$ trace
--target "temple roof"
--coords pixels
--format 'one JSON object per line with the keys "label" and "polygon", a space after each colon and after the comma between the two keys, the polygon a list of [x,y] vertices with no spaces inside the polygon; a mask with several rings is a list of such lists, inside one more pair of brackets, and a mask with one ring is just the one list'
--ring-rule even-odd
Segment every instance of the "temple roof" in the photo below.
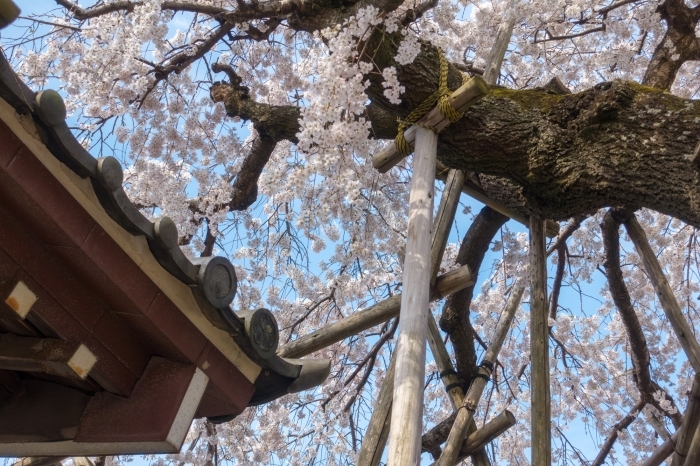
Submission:
{"label": "temple roof", "polygon": [[[134,453],[178,451],[193,417],[206,417],[215,422],[229,421],[247,407],[319,385],[329,374],[330,360],[289,360],[276,355],[279,333],[274,314],[266,309],[234,311],[231,306],[238,286],[234,267],[226,257],[187,258],[179,248],[176,224],[167,216],[151,220],[144,216],[123,191],[123,168],[114,157],[94,158],[74,137],[65,121],[67,111],[60,95],[51,89],[33,93],[12,70],[4,57],[0,57],[0,214],[0,354],[0,455],[70,455]],[[0,18],[7,20],[5,0],[0,2]]]}

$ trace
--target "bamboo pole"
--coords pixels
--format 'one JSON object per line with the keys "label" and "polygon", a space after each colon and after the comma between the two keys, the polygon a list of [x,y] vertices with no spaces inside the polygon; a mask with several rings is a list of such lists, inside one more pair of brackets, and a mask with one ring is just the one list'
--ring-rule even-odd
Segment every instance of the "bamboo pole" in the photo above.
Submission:
{"label": "bamboo pole", "polygon": [[679,431],[679,435],[676,443],[673,457],[672,466],[681,466],[685,463],[686,457],[695,433],[700,423],[700,374],[696,374],[693,383],[686,410],[683,417],[683,422]]}
{"label": "bamboo pole", "polygon": [[396,351],[397,356],[391,424],[394,428],[389,432],[389,466],[411,466],[419,464],[421,451],[420,444],[422,429],[422,419],[427,329],[428,325],[431,241],[437,133],[419,126],[416,135],[416,143],[409,206],[408,235],[403,279],[404,289],[401,301],[400,328]]}
{"label": "bamboo pole", "polygon": [[392,356],[391,361],[383,382],[358,455],[357,466],[378,466],[387,442],[390,424],[392,402],[396,359],[396,351]]}
{"label": "bamboo pole", "polygon": [[692,440],[688,449],[686,458],[685,459],[684,466],[697,466],[700,462],[700,429],[696,429],[693,435]]}
{"label": "bamboo pole", "polygon": [[546,293],[547,287],[545,240],[544,229],[544,221],[532,215],[530,219],[530,320],[531,398],[531,451],[533,465],[551,465],[551,410],[549,376],[549,355],[548,314]]}
{"label": "bamboo pole", "polygon": [[518,285],[512,292],[494,334],[493,339],[482,360],[477,377],[473,380],[466,395],[452,427],[444,449],[436,464],[440,466],[453,466],[457,460],[463,442],[466,436],[467,426],[471,423],[486,384],[490,379],[494,364],[509,330],[516,312],[520,304],[524,288]]}
{"label": "bamboo pole", "polygon": [[673,452],[675,443],[679,435],[680,431],[676,431],[670,438],[662,443],[657,450],[652,453],[640,466],[660,466]]}
{"label": "bamboo pole", "polygon": [[[490,442],[494,440],[511,427],[516,424],[516,420],[513,414],[509,410],[505,410],[489,421],[483,426],[472,433],[465,439],[461,446],[457,462],[464,460],[470,455],[473,455],[475,451],[481,450]],[[430,466],[437,466],[439,462],[435,462]]]}
{"label": "bamboo pole", "polygon": [[700,373],[700,346],[694,336],[684,316],[672,290],[654,253],[649,245],[645,232],[633,214],[624,224],[627,232],[642,260],[646,271],[652,282],[660,303],[691,365],[696,373]]}
{"label": "bamboo pole", "polygon": [[[277,352],[279,356],[287,358],[297,358],[305,356],[351,336],[385,322],[399,315],[402,295],[399,294],[375,304],[363,310],[356,312],[341,320],[295,340],[280,347]],[[439,300],[451,294],[474,284],[473,275],[466,265],[438,277],[430,295],[430,301]]]}

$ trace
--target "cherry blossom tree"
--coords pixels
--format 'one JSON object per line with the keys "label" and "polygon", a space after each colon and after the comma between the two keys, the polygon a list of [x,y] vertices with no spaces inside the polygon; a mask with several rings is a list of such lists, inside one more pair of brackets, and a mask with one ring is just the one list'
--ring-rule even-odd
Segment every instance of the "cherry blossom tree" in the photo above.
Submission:
{"label": "cherry blossom tree", "polygon": [[[447,167],[463,170],[471,187],[522,216],[537,215],[560,223],[559,235],[550,240],[549,292],[554,463],[568,464],[637,464],[681,425],[694,373],[659,303],[641,259],[620,226],[634,215],[639,220],[693,331],[699,323],[700,167],[693,152],[700,137],[700,77],[700,7],[695,0],[488,0],[102,0],[83,5],[57,0],[55,8],[33,16],[3,35],[2,45],[20,75],[36,88],[57,87],[64,96],[77,134],[95,155],[117,155],[128,168],[125,181],[131,199],[148,215],[168,215],[178,223],[182,248],[190,255],[230,254],[241,282],[236,308],[269,307],[276,315],[286,343],[401,291],[402,251],[405,240],[410,160],[382,175],[372,167],[372,156],[396,137],[398,123],[438,88],[441,52],[448,59],[447,84],[454,91],[466,76],[482,75],[500,23],[514,17],[515,26],[496,87],[439,136],[438,160]],[[332,375],[321,388],[250,409],[233,421],[217,426],[197,420],[181,454],[152,459],[155,464],[204,465],[207,461],[240,464],[353,464],[392,352],[397,321],[391,321],[318,351],[334,361]],[[449,347],[461,385],[468,387],[514,283],[528,277],[528,235],[492,207],[485,207],[458,228],[466,234],[460,243],[449,244],[441,265],[444,272],[465,264],[479,274],[476,284],[432,306]],[[479,424],[507,408],[520,421],[486,450],[496,464],[529,464],[529,319],[526,293],[477,416]],[[445,440],[452,410],[431,357],[426,366],[424,458]],[[589,432],[598,451],[584,451],[571,432],[574,425]],[[577,296],[596,295],[597,305],[572,303],[562,298],[563,289]]]}

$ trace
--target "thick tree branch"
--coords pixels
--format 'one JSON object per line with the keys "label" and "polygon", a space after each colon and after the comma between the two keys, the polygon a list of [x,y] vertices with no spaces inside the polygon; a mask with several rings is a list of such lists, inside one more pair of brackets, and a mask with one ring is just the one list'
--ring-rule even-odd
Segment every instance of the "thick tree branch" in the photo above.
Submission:
{"label": "thick tree branch", "polygon": [[605,215],[601,226],[603,242],[606,258],[604,264],[610,292],[626,331],[634,370],[633,378],[639,390],[643,401],[648,402],[653,401],[653,388],[650,373],[650,356],[646,340],[640,323],[631,301],[627,288],[624,281],[620,264],[620,256],[619,233],[620,224],[609,210]]}
{"label": "thick tree branch", "polygon": [[[66,8],[71,15],[78,21],[84,21],[111,13],[118,12],[130,13],[138,6],[142,6],[144,2],[136,1],[118,1],[88,8],[82,8],[79,5],[68,0],[55,0],[57,4]],[[166,1],[160,6],[164,10],[169,10],[179,12],[188,12],[208,14],[214,16],[228,11],[224,8],[192,2]]]}
{"label": "thick tree branch", "polygon": [[[468,386],[471,379],[477,372],[473,330],[469,322],[469,310],[475,286],[471,286],[448,297],[440,319],[440,326],[449,336],[454,348],[456,357],[456,367],[460,381],[464,387]],[[468,265],[474,276],[474,280],[476,283],[479,270],[485,254],[494,236],[509,218],[488,207],[484,207],[476,217],[465,236],[456,260],[459,265]]]}
{"label": "thick tree branch", "polygon": [[667,30],[663,38],[659,43],[653,54],[643,79],[643,84],[664,89],[670,89],[681,66],[687,61],[700,59],[700,41],[695,34],[695,28],[700,18],[700,12],[687,6],[683,0],[666,0],[656,9],[667,24]]}
{"label": "thick tree branch", "polygon": [[[633,306],[623,278],[620,262],[619,229],[621,223],[629,217],[630,212],[611,210],[605,214],[601,227],[606,258],[604,265],[610,291],[624,326],[627,336],[634,370],[633,379],[640,393],[640,397],[643,402],[651,404],[671,419],[675,427],[679,428],[683,418],[678,410],[671,414],[662,409],[659,403],[654,397],[654,393],[662,389],[651,379],[650,370],[650,364],[651,360],[643,330]],[[666,398],[676,407],[673,400],[667,393]]]}

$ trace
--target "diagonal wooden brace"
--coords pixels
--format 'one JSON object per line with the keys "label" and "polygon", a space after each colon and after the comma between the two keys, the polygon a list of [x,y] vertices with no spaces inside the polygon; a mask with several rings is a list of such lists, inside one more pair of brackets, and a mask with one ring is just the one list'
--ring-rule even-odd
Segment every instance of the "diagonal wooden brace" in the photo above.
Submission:
{"label": "diagonal wooden brace", "polygon": [[454,422],[444,449],[436,465],[441,466],[454,466],[459,456],[461,448],[467,433],[467,428],[473,420],[473,416],[481,398],[486,384],[490,379],[494,363],[510,328],[516,312],[520,305],[524,289],[523,287],[516,287],[512,292],[495,332],[493,339],[484,356],[477,376],[472,383]]}

